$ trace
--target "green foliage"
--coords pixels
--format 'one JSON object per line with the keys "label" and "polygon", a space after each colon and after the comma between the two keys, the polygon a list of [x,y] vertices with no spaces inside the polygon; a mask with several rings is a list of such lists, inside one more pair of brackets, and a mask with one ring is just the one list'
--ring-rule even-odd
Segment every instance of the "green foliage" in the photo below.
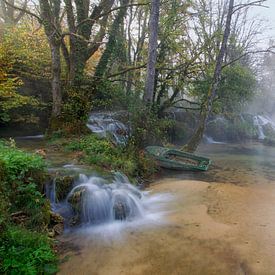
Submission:
{"label": "green foliage", "polygon": [[[122,0],[121,2],[122,6],[119,10],[114,20],[110,29],[108,42],[106,46],[106,48],[99,61],[95,72],[95,77],[98,78],[102,78],[108,69],[108,64],[110,68],[113,64],[114,64],[116,59],[120,58],[125,55],[125,51],[124,53],[125,48],[123,36],[121,34],[121,25],[123,24],[123,20],[127,12],[127,8],[124,6],[128,5],[129,1],[130,0]],[[125,62],[126,57],[124,58],[123,62],[124,60]]]}
{"label": "green foliage", "polygon": [[119,170],[131,177],[141,177],[148,176],[152,174],[155,168],[154,163],[148,161],[142,152],[137,152],[129,147],[127,148],[117,147],[113,144],[109,140],[100,138],[94,135],[89,135],[82,138],[73,140],[68,144],[67,144],[65,148],[70,151],[80,151],[85,153],[82,157],[82,161],[86,163],[94,165],[100,168],[104,168],[110,170]]}
{"label": "green foliage", "polygon": [[10,27],[6,29],[2,38],[1,45],[10,61],[13,63],[13,71],[16,75],[21,77],[24,76],[30,78],[45,78],[50,79],[51,73],[51,60],[50,51],[47,39],[42,28],[38,28],[38,25],[33,25],[27,21],[15,27]]}
{"label": "green foliage", "polygon": [[238,118],[240,117],[234,117],[236,118],[232,118],[229,120],[215,120],[210,122],[207,127],[207,131],[214,139],[218,140],[239,142],[248,139],[252,139],[256,137],[257,135],[257,130],[256,130],[254,125],[248,121]]}
{"label": "green foliage", "polygon": [[33,232],[28,231],[22,228],[11,226],[1,235],[0,254],[0,273],[5,274],[26,274],[30,275],[41,274],[54,274],[57,272],[56,263],[56,257],[52,250],[50,243],[46,236],[39,233]]}
{"label": "green foliage", "polygon": [[86,122],[89,113],[92,107],[91,101],[90,83],[86,83],[88,84],[76,87],[69,87],[66,91],[66,99],[63,108],[64,115],[66,115],[67,121],[82,121]]}
{"label": "green foliage", "polygon": [[[42,189],[42,185],[45,179],[45,164],[41,157],[37,155],[28,154],[15,148],[15,144],[12,139],[9,143],[1,141],[0,144],[0,260],[0,273],[7,274],[52,274],[56,272],[56,257],[51,248],[51,244],[44,233],[37,233],[37,231],[43,232],[48,224],[50,209],[49,203],[39,191]],[[14,219],[18,215],[18,219]]]}
{"label": "green foliage", "polygon": [[150,109],[141,102],[136,101],[135,105],[130,106],[130,121],[131,125],[132,133],[128,146],[132,148],[136,148],[141,149],[149,145],[156,144],[160,144],[166,141],[167,137],[168,137],[169,131],[173,125],[174,121],[167,119],[160,119],[154,111]]}
{"label": "green foliage", "polygon": [[128,106],[129,100],[129,99],[125,94],[123,87],[123,85],[112,82],[108,80],[98,80],[93,83],[93,94],[92,96],[93,108],[100,109],[108,109],[116,107],[119,108],[123,107],[123,108]]}
{"label": "green foliage", "polygon": [[27,220],[25,225],[29,228],[43,228],[48,221],[47,211],[48,209],[48,203],[40,192],[43,187],[43,183],[45,179],[45,170],[44,172],[45,165],[43,159],[39,156],[25,153],[15,148],[7,146],[2,141],[0,144],[0,160],[5,171],[5,177],[0,183],[1,189],[4,190],[6,200],[10,202],[9,212],[23,211],[29,218]]}
{"label": "green foliage", "polygon": [[[240,113],[243,108],[252,98],[254,94],[256,85],[256,78],[251,69],[246,66],[237,63],[227,67],[223,70],[222,74],[222,78],[219,87],[217,95],[213,105],[213,112],[216,113],[229,114]],[[200,97],[202,102],[206,99],[212,80],[212,72],[211,68],[208,68],[207,77],[203,79],[197,80],[194,84],[193,96]]]}

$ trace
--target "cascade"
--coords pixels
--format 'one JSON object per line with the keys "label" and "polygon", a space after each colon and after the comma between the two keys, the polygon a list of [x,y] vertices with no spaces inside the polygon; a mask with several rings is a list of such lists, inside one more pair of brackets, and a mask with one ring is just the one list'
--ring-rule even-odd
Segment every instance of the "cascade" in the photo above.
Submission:
{"label": "cascade", "polygon": [[87,127],[94,133],[101,137],[106,137],[109,135],[118,144],[125,144],[127,141],[129,134],[129,129],[123,123],[116,119],[115,118],[116,113],[110,113],[112,112],[108,113],[92,113],[89,118],[88,120]]}

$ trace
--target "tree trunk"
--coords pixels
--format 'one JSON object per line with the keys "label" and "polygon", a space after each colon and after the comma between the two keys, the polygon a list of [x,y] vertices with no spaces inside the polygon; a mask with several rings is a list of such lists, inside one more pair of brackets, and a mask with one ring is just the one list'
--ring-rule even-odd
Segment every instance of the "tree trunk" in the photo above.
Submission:
{"label": "tree trunk", "polygon": [[157,46],[158,32],[159,18],[160,0],[152,0],[151,7],[150,19],[149,28],[150,35],[149,39],[148,60],[147,69],[147,73],[145,85],[145,90],[143,98],[143,101],[148,104],[152,104],[154,91],[155,79],[155,69],[157,58]]}
{"label": "tree trunk", "polygon": [[96,80],[102,78],[107,70],[108,64],[113,61],[114,55],[116,55],[118,51],[120,46],[118,42],[121,31],[120,28],[123,23],[123,21],[127,11],[127,7],[124,7],[129,4],[129,0],[123,0],[121,3],[122,7],[117,14],[113,22],[109,35],[109,39],[103,54],[102,55],[98,63],[94,76]]}
{"label": "tree trunk", "polygon": [[52,88],[52,96],[53,100],[52,111],[52,117],[55,118],[59,116],[60,116],[61,112],[62,101],[61,82],[61,71],[60,52],[61,44],[58,42],[54,41],[50,41],[51,54],[52,62],[52,82],[51,80]]}
{"label": "tree trunk", "polygon": [[206,124],[207,120],[212,109],[212,105],[217,93],[218,87],[220,82],[223,62],[226,53],[228,38],[229,40],[231,25],[232,17],[234,5],[234,0],[230,0],[229,5],[226,22],[225,31],[224,29],[223,39],[219,53],[217,58],[216,63],[212,84],[209,90],[207,100],[205,104],[201,113],[199,125],[191,139],[183,149],[189,152],[194,152],[197,148],[202,139]]}

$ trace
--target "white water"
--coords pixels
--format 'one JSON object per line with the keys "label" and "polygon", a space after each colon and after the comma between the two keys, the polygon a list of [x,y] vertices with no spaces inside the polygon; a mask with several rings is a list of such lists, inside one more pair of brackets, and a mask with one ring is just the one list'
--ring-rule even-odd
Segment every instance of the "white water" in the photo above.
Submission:
{"label": "white water", "polygon": [[84,233],[91,232],[95,234],[112,236],[115,231],[119,232],[124,229],[129,228],[134,228],[140,225],[144,226],[163,223],[163,216],[166,212],[163,210],[166,202],[169,202],[173,197],[169,194],[152,194],[148,191],[141,191],[136,187],[131,184],[126,176],[120,173],[115,173],[113,179],[109,181],[101,177],[95,176],[87,176],[81,173],[78,180],[75,184],[64,202],[56,203],[55,186],[55,181],[47,191],[47,196],[51,201],[52,209],[64,215],[65,219],[69,219],[76,214],[73,209],[71,199],[77,196],[78,209],[80,209],[80,224],[77,228]]}
{"label": "white water", "polygon": [[110,113],[112,112],[108,113],[92,113],[89,118],[87,125],[88,128],[99,136],[102,137],[106,137],[109,135],[112,137],[117,144],[125,144],[128,138],[128,133],[129,131],[127,127],[121,122],[114,118],[114,117],[116,113]]}
{"label": "white water", "polygon": [[43,139],[44,137],[44,135],[43,134],[39,134],[39,135],[25,136],[17,137],[17,139]]}
{"label": "white water", "polygon": [[205,135],[204,136],[205,140],[207,144],[227,144],[224,142],[215,141],[212,137]]}
{"label": "white water", "polygon": [[267,116],[257,115],[255,116],[254,117],[254,124],[256,128],[257,126],[258,132],[258,139],[261,140],[265,139],[266,136],[264,132],[263,126],[268,125],[270,125],[275,131],[275,123]]}

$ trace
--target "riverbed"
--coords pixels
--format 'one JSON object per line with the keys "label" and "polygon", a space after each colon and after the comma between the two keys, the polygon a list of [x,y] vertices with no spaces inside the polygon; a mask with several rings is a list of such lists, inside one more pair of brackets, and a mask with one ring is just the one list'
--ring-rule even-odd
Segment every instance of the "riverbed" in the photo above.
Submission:
{"label": "riverbed", "polygon": [[62,257],[67,259],[60,265],[60,274],[275,274],[274,260],[275,256],[275,172],[272,161],[275,154],[274,149],[257,143],[242,145],[204,145],[199,149],[199,153],[212,158],[214,162],[212,167],[207,173],[176,173],[171,172],[164,174],[162,179],[155,182],[150,186],[151,194],[170,194],[174,198],[164,203],[165,215],[160,216],[160,220],[149,226],[143,224],[113,232],[112,237],[105,235],[97,236],[91,231],[64,235],[61,239],[65,246],[74,247],[64,251]]}
{"label": "riverbed", "polygon": [[[148,191],[152,197],[166,197],[161,203],[158,214],[152,218],[135,223],[106,226],[67,233],[60,237],[61,257],[60,274],[164,274],[275,274],[275,166],[274,162],[275,148],[263,146],[262,144],[253,142],[244,144],[205,144],[200,147],[197,153],[213,159],[213,164],[206,173],[163,171],[160,179],[151,184]],[[48,157],[53,164],[63,165],[70,161],[71,155],[59,156],[53,152]],[[37,140],[35,144],[24,141],[19,145],[25,149],[31,150],[44,146],[43,141]],[[151,204],[157,204],[153,199]]]}

